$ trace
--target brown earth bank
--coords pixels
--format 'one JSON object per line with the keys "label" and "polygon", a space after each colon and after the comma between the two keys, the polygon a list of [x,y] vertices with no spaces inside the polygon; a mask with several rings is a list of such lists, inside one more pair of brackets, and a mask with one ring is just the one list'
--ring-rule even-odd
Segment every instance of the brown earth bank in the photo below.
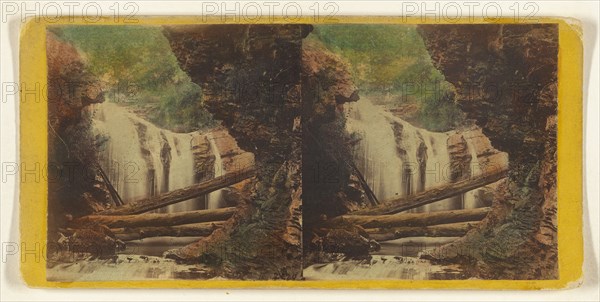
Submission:
{"label": "brown earth bank", "polygon": [[99,211],[111,206],[110,196],[103,181],[94,165],[98,163],[97,152],[92,126],[90,104],[104,102],[100,81],[87,70],[87,66],[75,47],[62,39],[52,32],[48,32],[46,37],[48,74],[48,150],[49,165],[48,174],[49,187],[48,194],[48,242],[56,242],[59,238],[58,229],[65,226],[68,217],[84,215]]}
{"label": "brown earth bank", "polygon": [[319,226],[329,218],[341,215],[366,205],[365,193],[353,168],[350,137],[345,128],[344,103],[357,101],[359,97],[358,89],[353,83],[349,68],[342,58],[326,49],[323,45],[315,41],[304,41],[302,49],[303,133],[302,155],[303,159],[302,173],[303,181],[303,238],[304,266],[308,266],[316,260],[322,258],[321,252],[341,252],[354,255],[368,253],[372,244],[360,227],[349,225],[324,230]]}
{"label": "brown earth bank", "polygon": [[509,154],[510,175],[508,179],[500,184],[495,193],[492,211],[480,226],[459,240],[428,253],[425,258],[449,262],[464,261],[475,264],[478,277],[496,279],[557,279],[557,254],[556,145],[557,79],[558,27],[553,24],[521,25],[507,25],[419,25],[418,29],[431,56],[434,65],[456,89],[456,100],[464,112],[480,126],[495,148]]}

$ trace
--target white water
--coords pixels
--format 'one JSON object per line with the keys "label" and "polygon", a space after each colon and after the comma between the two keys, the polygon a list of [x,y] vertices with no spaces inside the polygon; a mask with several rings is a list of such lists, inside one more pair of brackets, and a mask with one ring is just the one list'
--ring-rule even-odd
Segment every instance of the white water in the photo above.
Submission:
{"label": "white water", "polygon": [[[480,175],[482,172],[476,151],[471,142],[470,139],[466,139],[467,145],[472,157],[471,162],[471,176]],[[480,190],[476,189],[465,193],[463,199],[463,208],[467,209],[470,208],[476,208],[481,206],[478,201],[476,194]]]}
{"label": "white water", "polygon": [[[222,160],[221,155],[215,140],[213,133],[208,133],[207,138],[209,142],[211,151],[215,155],[214,168],[214,178],[224,175],[225,173]],[[211,192],[208,194],[207,203],[207,209],[214,209],[222,207],[222,189]]]}
{"label": "white water", "polygon": [[397,154],[394,132],[390,123],[387,112],[381,110],[368,101],[361,99],[357,103],[345,105],[349,117],[346,123],[347,128],[350,133],[356,133],[361,136],[362,140],[360,145],[357,149],[355,155],[357,166],[366,179],[369,185],[374,192],[378,199],[383,200],[405,195],[405,182],[402,171],[403,162]]}
{"label": "white water", "polygon": [[408,257],[373,255],[367,259],[359,260],[347,260],[314,264],[303,270],[303,278],[306,280],[411,280],[426,280],[466,279],[467,277],[458,266],[441,265],[437,265],[425,260],[412,257]]}
{"label": "white water", "polygon": [[[195,184],[194,159],[191,147],[191,134],[176,133],[159,128],[147,121],[130,112],[125,108],[113,103],[107,102],[96,105],[96,111],[93,121],[98,141],[107,140],[99,145],[100,165],[107,174],[111,182],[125,203],[192,185]],[[193,199],[166,207],[164,211],[168,212],[185,211],[198,209],[197,201]]]}
{"label": "white water", "polygon": [[[449,133],[440,133],[432,132],[416,127],[387,111],[384,107],[375,105],[368,98],[361,98],[358,102],[345,105],[347,116],[346,129],[351,133],[356,133],[362,140],[355,150],[354,156],[358,167],[379,200],[382,201],[414,194],[450,182],[450,159],[448,149],[448,143]],[[413,210],[418,212],[448,210],[464,207],[468,208],[476,206],[474,191],[465,194],[462,201],[460,196],[439,201]],[[469,144],[469,151],[473,157],[472,166],[477,162],[477,156],[473,147]],[[418,157],[419,147],[422,143],[426,148],[426,156]],[[426,162],[422,170],[419,159]]]}

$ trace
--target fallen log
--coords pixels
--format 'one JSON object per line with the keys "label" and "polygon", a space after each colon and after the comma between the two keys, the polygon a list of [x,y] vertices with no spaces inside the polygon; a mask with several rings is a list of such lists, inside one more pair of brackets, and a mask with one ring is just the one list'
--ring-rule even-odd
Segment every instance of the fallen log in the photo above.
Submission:
{"label": "fallen log", "polygon": [[366,180],[354,162],[350,161],[346,161],[346,163],[353,171],[358,178],[361,185],[367,197],[372,205],[376,205],[380,203],[378,199],[368,184]]}
{"label": "fallen log", "polygon": [[172,226],[151,227],[129,228],[122,228],[110,229],[115,234],[116,238],[125,241],[137,240],[152,237],[166,236],[173,237],[195,237],[208,236],[217,228],[221,227],[223,223],[220,222],[216,223],[201,223]]}
{"label": "fallen log", "polygon": [[70,227],[75,228],[82,226],[94,224],[104,225],[110,228],[121,228],[126,227],[130,228],[137,227],[158,227],[178,225],[194,223],[207,222],[223,221],[228,219],[232,216],[236,209],[232,207],[215,209],[168,213],[148,213],[141,215],[117,215],[113,216],[103,215],[90,215],[74,219],[70,224]]}
{"label": "fallen log", "polygon": [[470,230],[476,227],[480,222],[461,222],[463,223],[458,223],[435,225],[430,226],[414,227],[380,228],[370,229],[366,229],[366,231],[369,235],[370,239],[380,242],[393,240],[410,237],[462,237]]}
{"label": "fallen log", "polygon": [[251,177],[255,175],[256,169],[252,166],[228,173],[219,177],[181,189],[174,190],[170,192],[139,200],[128,203],[121,207],[107,210],[96,213],[96,215],[122,215],[139,214],[160,208],[197,197],[204,195],[222,188],[227,187]]}
{"label": "fallen log", "polygon": [[95,166],[99,172],[101,177],[103,180],[110,194],[113,201],[116,206],[121,206],[124,204],[122,199],[114,187],[106,174],[102,168],[99,164],[95,164]]}
{"label": "fallen log", "polygon": [[412,227],[417,226],[421,227],[435,225],[460,222],[482,220],[492,210],[489,207],[481,208],[458,210],[417,213],[407,213],[391,215],[368,216],[360,215],[345,215],[336,217],[325,223],[329,227],[333,227],[347,224],[358,225],[364,228],[382,228],[405,227]]}
{"label": "fallen log", "polygon": [[476,176],[460,181],[429,189],[420,193],[383,202],[377,206],[352,212],[351,215],[381,215],[398,213],[458,195],[469,191],[495,182],[507,177],[508,169],[504,167],[491,172]]}

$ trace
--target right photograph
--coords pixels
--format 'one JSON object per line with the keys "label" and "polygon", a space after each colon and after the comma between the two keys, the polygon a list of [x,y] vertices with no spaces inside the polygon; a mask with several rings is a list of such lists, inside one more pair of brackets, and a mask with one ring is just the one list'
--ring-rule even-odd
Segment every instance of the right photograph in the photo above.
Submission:
{"label": "right photograph", "polygon": [[461,279],[516,280],[558,279],[557,220],[557,90],[558,24],[395,25],[391,24],[317,24],[302,43],[302,168],[303,276],[305,280],[379,279],[438,280]]}

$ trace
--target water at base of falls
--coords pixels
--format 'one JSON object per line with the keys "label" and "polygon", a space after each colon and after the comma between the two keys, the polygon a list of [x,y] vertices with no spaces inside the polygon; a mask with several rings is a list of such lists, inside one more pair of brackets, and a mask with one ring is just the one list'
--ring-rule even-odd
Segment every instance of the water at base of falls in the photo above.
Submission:
{"label": "water at base of falls", "polygon": [[159,256],[145,255],[121,254],[109,259],[80,259],[69,262],[55,262],[49,259],[46,274],[48,281],[61,282],[86,281],[126,281],[187,279],[196,280],[206,280],[216,278],[210,267],[200,264],[190,264],[178,263],[174,260],[170,259],[166,259]]}
{"label": "water at base of falls", "polygon": [[380,280],[441,280],[466,279],[470,277],[465,269],[459,265],[440,265],[434,264],[427,260],[419,258],[419,254],[427,249],[433,249],[454,241],[458,237],[412,237],[380,242],[380,250],[364,257],[355,258],[342,256],[336,260],[313,264],[303,270],[303,277],[307,280],[363,280],[367,279]]}
{"label": "water at base of falls", "polygon": [[[207,136],[212,154],[214,154],[215,158],[214,163],[214,177],[218,177],[224,175],[225,173],[221,156],[214,136],[212,133],[208,133]],[[206,209],[216,209],[222,207],[222,200],[223,190],[219,189],[208,194]]]}
{"label": "water at base of falls", "polygon": [[306,280],[448,280],[467,279],[469,278],[461,267],[457,265],[438,265],[434,264],[429,261],[413,257],[394,256],[384,255],[374,255],[359,259],[346,258],[335,262],[313,264],[303,270],[303,278]]}

